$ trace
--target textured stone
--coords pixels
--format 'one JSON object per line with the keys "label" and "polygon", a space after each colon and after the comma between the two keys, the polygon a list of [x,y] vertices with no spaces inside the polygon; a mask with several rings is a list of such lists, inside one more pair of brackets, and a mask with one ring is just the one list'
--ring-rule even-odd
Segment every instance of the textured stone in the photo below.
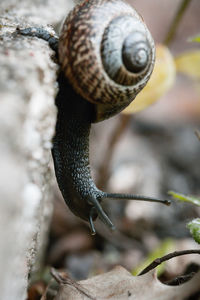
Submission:
{"label": "textured stone", "polygon": [[21,300],[26,298],[27,277],[30,271],[36,268],[44,250],[52,208],[52,200],[50,192],[52,174],[49,167],[49,163],[51,159],[51,142],[54,131],[56,116],[56,110],[54,100],[57,90],[56,77],[57,65],[52,61],[53,52],[45,41],[33,38],[17,35],[15,31],[17,26],[23,28],[33,25],[42,26],[53,33],[52,27],[46,27],[46,23],[55,25],[59,22],[73,5],[73,1],[59,0],[55,2],[51,0],[35,1],[27,0],[21,1],[1,0],[0,7],[1,16],[0,21],[0,199],[0,263],[1,267],[0,280],[0,299],[9,300]]}

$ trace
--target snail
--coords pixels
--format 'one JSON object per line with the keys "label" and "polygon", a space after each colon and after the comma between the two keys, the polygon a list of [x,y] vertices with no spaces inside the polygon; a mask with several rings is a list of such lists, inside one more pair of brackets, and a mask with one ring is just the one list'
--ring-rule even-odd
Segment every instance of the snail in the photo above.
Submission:
{"label": "snail", "polygon": [[52,48],[58,52],[60,71],[58,79],[59,85],[59,91],[56,98],[56,103],[58,110],[57,122],[52,151],[57,181],[64,199],[71,211],[77,216],[90,223],[92,234],[95,234],[94,220],[98,217],[111,229],[116,228],[101,206],[101,202],[106,199],[130,199],[163,203],[168,205],[169,201],[144,196],[108,193],[102,191],[97,188],[91,176],[89,160],[89,137],[91,124],[107,119],[122,111],[136,96],[146,84],[152,72],[155,59],[155,46],[150,33],[139,14],[129,5],[121,0],[84,0],[71,11],[65,20],[59,40],[40,28],[19,30],[20,34],[36,36],[47,40]]}

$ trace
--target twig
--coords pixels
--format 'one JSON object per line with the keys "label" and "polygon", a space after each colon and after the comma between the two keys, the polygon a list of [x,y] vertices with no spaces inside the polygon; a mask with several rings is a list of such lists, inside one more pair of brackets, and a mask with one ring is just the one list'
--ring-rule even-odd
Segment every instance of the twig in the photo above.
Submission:
{"label": "twig", "polygon": [[[47,286],[46,287],[46,288],[41,298],[39,299],[42,300],[47,300],[47,294],[49,294],[51,286],[53,282],[53,279],[51,279]],[[54,297],[56,295],[56,291],[52,290],[51,289],[51,294],[54,293]]]}
{"label": "twig", "polygon": [[169,285],[173,285],[173,286],[182,284],[188,281],[196,274],[195,272],[191,272],[191,273],[184,275],[177,276],[177,277],[172,279],[172,280],[165,282],[164,283],[164,284]]}
{"label": "twig", "polygon": [[120,117],[118,124],[117,124],[112,133],[112,135],[110,139],[109,138],[109,143],[107,149],[107,151],[104,157],[103,161],[100,166],[98,170],[98,173],[99,175],[97,179],[97,185],[100,189],[104,188],[109,178],[110,174],[110,165],[111,159],[113,155],[115,148],[116,145],[126,130],[130,121],[132,116],[130,115],[121,114]]}
{"label": "twig", "polygon": [[152,263],[147,266],[144,270],[139,273],[139,275],[141,275],[145,274],[151,270],[155,268],[162,263],[175,257],[184,255],[193,254],[200,254],[200,248],[199,250],[195,249],[190,250],[176,251],[168,254],[160,258],[155,259]]}
{"label": "twig", "polygon": [[181,3],[171,24],[168,32],[164,41],[164,42],[165,45],[169,45],[172,41],[175,35],[177,29],[184,14],[185,13],[188,6],[192,0],[182,0],[182,2]]}

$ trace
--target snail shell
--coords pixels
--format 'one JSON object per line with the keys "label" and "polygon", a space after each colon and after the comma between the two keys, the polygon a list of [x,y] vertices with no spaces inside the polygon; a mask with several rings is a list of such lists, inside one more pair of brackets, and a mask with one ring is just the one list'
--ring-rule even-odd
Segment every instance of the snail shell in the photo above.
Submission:
{"label": "snail shell", "polygon": [[95,104],[95,114],[93,118],[93,122],[97,122],[110,117],[124,109],[136,96],[148,81],[153,69],[155,57],[155,47],[151,35],[139,14],[129,5],[121,0],[87,0],[76,6],[66,19],[64,23],[59,43],[59,55],[60,63],[65,75],[78,93],[85,99]]}

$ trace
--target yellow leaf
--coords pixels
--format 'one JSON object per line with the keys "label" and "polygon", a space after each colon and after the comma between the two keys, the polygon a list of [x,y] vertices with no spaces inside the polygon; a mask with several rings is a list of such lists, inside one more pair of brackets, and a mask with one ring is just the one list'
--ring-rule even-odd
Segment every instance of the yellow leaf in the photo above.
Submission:
{"label": "yellow leaf", "polygon": [[188,40],[191,42],[195,42],[200,43],[200,35],[196,35],[198,36],[194,36],[194,37]]}
{"label": "yellow leaf", "polygon": [[156,60],[154,69],[151,77],[149,81],[143,90],[139,94],[136,98],[123,112],[124,113],[130,114],[141,111],[149,106],[156,101],[160,99],[160,97],[164,95],[173,85],[175,81],[176,74],[176,70],[174,61],[173,57],[168,48],[163,45],[157,45],[156,50]]}
{"label": "yellow leaf", "polygon": [[178,56],[175,60],[177,71],[185,74],[195,79],[200,79],[200,50],[194,50],[182,54]]}

